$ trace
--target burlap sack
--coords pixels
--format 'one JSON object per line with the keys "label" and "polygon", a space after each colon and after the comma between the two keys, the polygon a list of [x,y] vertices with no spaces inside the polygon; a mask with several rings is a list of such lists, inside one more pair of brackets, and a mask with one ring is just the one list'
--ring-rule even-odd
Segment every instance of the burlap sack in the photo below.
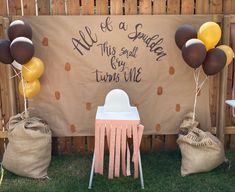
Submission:
{"label": "burlap sack", "polygon": [[218,166],[226,160],[224,152],[224,148],[222,144],[219,139],[214,136],[209,132],[205,132],[197,128],[198,123],[192,122],[192,119],[185,119],[181,125],[182,126],[188,125],[188,132],[185,134],[179,134],[177,142],[181,151],[182,158],[181,167],[181,176],[185,176],[192,173],[205,172],[212,170]]}
{"label": "burlap sack", "polygon": [[42,120],[38,118],[34,117],[27,118],[25,119],[22,114],[18,114],[18,115],[11,117],[8,124],[8,138],[9,142],[3,157],[3,166],[8,170],[18,175],[27,177],[36,178],[42,178],[47,176],[47,170],[51,160],[51,132],[47,124]]}

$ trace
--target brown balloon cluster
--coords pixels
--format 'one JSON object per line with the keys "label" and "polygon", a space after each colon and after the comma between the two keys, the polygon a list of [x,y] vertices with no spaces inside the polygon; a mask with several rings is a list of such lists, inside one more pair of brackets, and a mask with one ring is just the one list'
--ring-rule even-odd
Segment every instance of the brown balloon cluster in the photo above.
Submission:
{"label": "brown balloon cluster", "polygon": [[32,40],[31,42],[32,36],[32,30],[30,25],[24,21],[20,20],[14,20],[10,25],[8,29],[8,35],[9,39],[4,39],[0,40],[0,61],[4,64],[9,64],[13,65],[16,69],[21,70],[22,78],[19,84],[19,90],[20,94],[28,98],[30,98],[38,94],[40,90],[40,83],[38,79],[40,78],[44,71],[44,65],[42,61],[38,58],[34,56],[34,46]]}
{"label": "brown balloon cluster", "polygon": [[183,25],[178,28],[175,34],[175,42],[178,47],[182,52],[182,56],[185,62],[191,67],[195,69],[202,65],[203,71],[208,76],[213,75],[219,72],[223,69],[225,65],[229,65],[232,61],[234,56],[233,50],[227,45],[223,45],[217,46],[221,38],[221,28],[217,23],[209,21],[201,25],[197,32],[191,25]]}

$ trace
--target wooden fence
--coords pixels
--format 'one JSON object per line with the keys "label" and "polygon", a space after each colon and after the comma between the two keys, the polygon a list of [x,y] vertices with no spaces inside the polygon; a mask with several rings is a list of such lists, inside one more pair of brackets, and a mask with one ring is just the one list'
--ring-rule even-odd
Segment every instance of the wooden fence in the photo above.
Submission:
{"label": "wooden fence", "polygon": [[[235,0],[0,0],[0,16],[9,17],[20,15],[71,15],[125,15],[146,14],[150,15],[167,14],[180,14],[184,15],[207,14],[221,14],[226,15],[235,13]],[[5,125],[12,113],[22,111],[22,100],[16,90],[10,89],[12,81],[8,80],[12,73],[10,67],[5,65],[0,65],[0,121],[1,119],[0,129],[4,129]],[[62,137],[58,138],[53,138],[53,150],[54,154],[66,154],[78,152],[84,153],[93,151],[94,145],[94,137]],[[176,141],[178,135],[152,135],[150,136],[144,136],[142,142],[141,149],[143,151],[173,150],[177,148]],[[210,78],[210,105],[212,121],[212,126],[216,126],[218,123],[218,104],[218,99],[219,75]],[[233,67],[231,64],[228,69],[227,86],[227,97],[231,99],[232,73]],[[235,149],[235,136],[227,135],[226,138],[226,143]],[[0,19],[0,37],[4,36],[4,29],[5,24],[4,19]],[[226,124],[231,125],[230,119],[228,114],[229,110],[228,108],[225,117],[226,115]],[[10,96],[12,91],[14,92],[13,96],[16,97],[16,103],[14,103]],[[3,138],[0,141],[0,151],[3,151]],[[235,133],[234,129],[228,133]]]}

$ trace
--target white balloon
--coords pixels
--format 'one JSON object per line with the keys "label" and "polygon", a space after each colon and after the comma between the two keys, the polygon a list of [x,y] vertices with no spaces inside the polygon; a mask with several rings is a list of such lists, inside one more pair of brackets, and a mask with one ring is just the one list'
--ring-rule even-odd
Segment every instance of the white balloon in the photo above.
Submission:
{"label": "white balloon", "polygon": [[12,63],[13,66],[17,69],[21,71],[22,69],[22,65],[17,62],[14,60]]}
{"label": "white balloon", "polygon": [[12,22],[11,22],[10,26],[19,25],[24,25],[25,24],[24,21],[20,20],[16,20]]}
{"label": "white balloon", "polygon": [[33,45],[33,42],[29,39],[25,37],[19,37],[15,38],[11,43],[10,45],[11,47],[13,43],[14,44],[16,42],[25,42]]}

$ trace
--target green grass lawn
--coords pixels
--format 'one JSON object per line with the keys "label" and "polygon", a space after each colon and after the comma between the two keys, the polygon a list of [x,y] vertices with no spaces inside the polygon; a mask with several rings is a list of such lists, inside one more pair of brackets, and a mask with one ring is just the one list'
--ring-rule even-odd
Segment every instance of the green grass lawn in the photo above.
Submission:
{"label": "green grass lawn", "polygon": [[[115,191],[127,192],[138,191],[148,191],[173,192],[177,191],[182,192],[200,192],[209,191],[214,192],[218,191],[229,192],[235,192],[235,168],[233,165],[235,162],[235,152],[227,152],[227,157],[232,161],[232,165],[230,171],[227,171],[223,165],[208,173],[204,173],[196,174],[184,177],[181,177],[180,172],[180,166],[181,156],[179,151],[174,152],[161,152],[142,155],[142,161],[145,183],[145,190],[141,190],[140,187],[139,179],[136,180],[131,177],[122,177],[112,180],[107,180],[107,158],[106,161],[106,168],[104,176],[95,174],[93,182],[93,188],[91,191],[98,191],[102,192]],[[37,180],[19,177],[6,171],[0,191],[9,192],[60,192],[77,192],[89,191],[87,188],[92,158],[91,155],[82,156],[76,155],[70,156],[57,156],[52,158],[51,166],[49,167],[48,174],[51,179],[49,180]]]}

